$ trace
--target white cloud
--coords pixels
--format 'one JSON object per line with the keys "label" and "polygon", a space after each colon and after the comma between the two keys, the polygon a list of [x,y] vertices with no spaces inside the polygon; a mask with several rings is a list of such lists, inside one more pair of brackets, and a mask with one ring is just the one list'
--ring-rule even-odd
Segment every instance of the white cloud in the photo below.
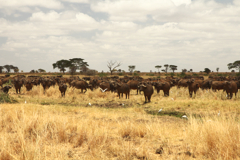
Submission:
{"label": "white cloud", "polygon": [[63,7],[62,3],[56,0],[37,0],[39,1],[35,0],[0,0],[0,8],[9,7],[15,8],[19,7],[28,6],[37,6],[42,7],[55,9],[59,9],[63,8]]}
{"label": "white cloud", "polygon": [[74,3],[89,3],[89,0],[62,0],[62,1]]}
{"label": "white cloud", "polygon": [[[26,20],[13,21],[0,17],[0,37],[7,37],[7,42],[3,42],[0,47],[1,53],[13,54],[11,60],[24,54],[25,59],[34,59],[39,66],[44,62],[45,67],[48,62],[50,66],[45,70],[52,70],[51,64],[60,59],[67,59],[75,57],[80,57],[85,59],[90,64],[90,68],[107,71],[106,62],[109,60],[117,60],[123,62],[122,69],[127,70],[127,65],[136,65],[137,70],[145,71],[154,70],[154,65],[162,65],[167,63],[179,65],[179,68],[191,68],[195,71],[203,70],[205,66],[214,69],[219,66],[221,70],[227,71],[226,64],[235,60],[240,51],[239,43],[240,39],[240,34],[239,30],[240,24],[240,6],[236,0],[233,4],[224,4],[218,3],[212,0],[196,0],[192,1],[188,0],[154,0],[150,2],[146,0],[111,1],[109,0],[100,2],[69,0],[65,2],[51,0],[59,3],[61,10],[51,8],[52,10],[46,12],[38,8],[44,7],[39,4],[35,3],[34,8],[26,1],[22,1],[26,4],[8,4],[8,6],[16,6],[24,12],[33,12],[31,16]],[[84,10],[75,8],[74,10],[66,10],[65,6],[60,6],[66,3],[80,3],[91,3],[91,10]],[[107,13],[109,18],[101,19],[97,12],[103,12]],[[15,17],[21,17],[21,13],[16,13]],[[5,61],[9,60],[4,56]]]}

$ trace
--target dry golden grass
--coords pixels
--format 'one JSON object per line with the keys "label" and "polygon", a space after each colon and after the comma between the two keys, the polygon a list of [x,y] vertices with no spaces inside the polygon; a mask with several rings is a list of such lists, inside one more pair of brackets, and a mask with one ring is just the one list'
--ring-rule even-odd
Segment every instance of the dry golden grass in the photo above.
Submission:
{"label": "dry golden grass", "polygon": [[[196,96],[189,98],[187,89],[183,88],[178,89],[175,87],[171,89],[169,97],[163,97],[163,93],[158,94],[154,93],[151,103],[144,104],[144,99],[143,95],[137,95],[135,90],[131,91],[130,99],[123,98],[119,99],[116,93],[103,93],[98,90],[92,91],[89,90],[84,94],[79,90],[68,88],[66,93],[66,97],[62,98],[57,86],[51,87],[43,95],[43,90],[41,86],[35,86],[32,91],[27,92],[24,86],[22,89],[22,94],[16,95],[12,89],[9,94],[20,102],[16,104],[0,104],[0,159],[112,159],[222,159],[239,159],[240,151],[239,143],[240,139],[239,124],[239,98],[235,97],[231,100],[226,100],[225,94],[221,91],[217,92],[207,91],[198,91]],[[186,113],[189,118],[187,120],[168,115],[162,116],[147,114],[146,110],[157,111],[162,107],[164,112],[173,112]],[[156,154],[156,150],[160,148],[162,154]],[[217,115],[220,110],[220,116]]]}

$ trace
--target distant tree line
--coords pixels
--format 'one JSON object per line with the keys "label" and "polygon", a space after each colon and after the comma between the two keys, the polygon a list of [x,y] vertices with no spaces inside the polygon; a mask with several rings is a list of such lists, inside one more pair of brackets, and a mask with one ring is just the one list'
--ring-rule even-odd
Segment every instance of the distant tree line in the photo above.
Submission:
{"label": "distant tree line", "polygon": [[0,66],[0,73],[3,73],[3,69],[6,69],[6,72],[9,73],[10,73],[12,69],[14,72],[14,73],[18,73],[19,71],[18,67],[17,66],[9,65],[3,65],[5,66]]}
{"label": "distant tree line", "polygon": [[79,58],[74,58],[67,60],[63,59],[58,61],[57,62],[52,64],[53,68],[53,69],[57,68],[61,71],[60,72],[66,73],[65,72],[67,68],[69,69],[69,73],[72,75],[77,72],[78,69],[80,73],[84,73],[89,75],[93,75],[97,72],[94,70],[92,70],[88,68],[88,63],[83,60],[85,59]]}

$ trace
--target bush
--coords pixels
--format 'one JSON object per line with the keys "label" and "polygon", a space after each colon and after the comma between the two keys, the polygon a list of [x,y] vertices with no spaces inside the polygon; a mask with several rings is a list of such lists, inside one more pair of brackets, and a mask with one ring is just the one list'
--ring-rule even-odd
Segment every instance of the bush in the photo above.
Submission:
{"label": "bush", "polygon": [[152,73],[148,74],[146,75],[148,76],[154,76],[154,74]]}
{"label": "bush", "polygon": [[195,77],[199,77],[199,75],[195,73],[192,75]]}
{"label": "bush", "polygon": [[9,95],[2,92],[0,92],[0,103],[16,103],[17,101],[13,98],[9,96]]}
{"label": "bush", "polygon": [[237,75],[235,76],[240,76],[240,72],[239,72],[235,74]]}
{"label": "bush", "polygon": [[139,76],[139,74],[135,72],[134,71],[134,76]]}
{"label": "bush", "polygon": [[170,76],[175,76],[175,74],[174,73],[170,73]]}
{"label": "bush", "polygon": [[124,75],[124,73],[120,73],[117,75],[122,76]]}
{"label": "bush", "polygon": [[185,77],[186,75],[186,73],[184,72],[180,72],[182,73],[177,76],[181,77]]}
{"label": "bush", "polygon": [[107,74],[105,73],[99,73],[99,77],[107,77]]}

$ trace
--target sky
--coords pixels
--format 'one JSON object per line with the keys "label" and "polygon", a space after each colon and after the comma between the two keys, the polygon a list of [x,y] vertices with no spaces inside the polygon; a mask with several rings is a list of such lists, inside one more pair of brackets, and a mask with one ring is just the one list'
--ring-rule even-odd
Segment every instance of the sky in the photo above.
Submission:
{"label": "sky", "polygon": [[17,66],[20,71],[28,72],[32,70],[44,69],[48,72],[59,72],[58,68],[54,70],[52,64],[61,59],[82,58],[89,64],[89,68],[99,71],[108,71],[107,62],[112,61],[116,61],[122,64],[118,69],[128,71],[128,66],[135,65],[135,69],[142,72],[157,71],[156,65],[162,66],[166,64],[179,66],[177,72],[181,72],[182,69],[191,69],[195,72],[203,71],[205,67],[215,71],[218,67],[220,72],[229,72],[227,64],[240,59],[240,0],[131,0],[24,0],[0,0],[0,67],[7,64]]}

